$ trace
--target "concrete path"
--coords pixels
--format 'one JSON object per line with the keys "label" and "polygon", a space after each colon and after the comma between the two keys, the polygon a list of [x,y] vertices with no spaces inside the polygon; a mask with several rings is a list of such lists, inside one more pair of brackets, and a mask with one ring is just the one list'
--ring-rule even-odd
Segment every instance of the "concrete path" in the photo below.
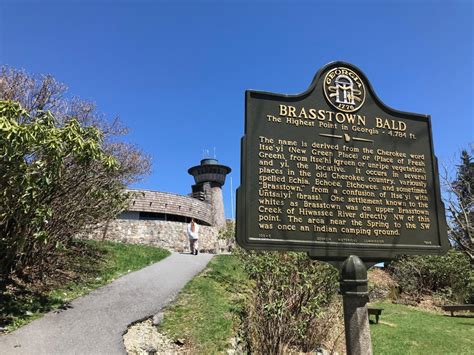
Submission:
{"label": "concrete path", "polygon": [[126,275],[105,286],[98,289],[86,296],[77,299],[71,302],[71,308],[66,310],[51,312],[14,332],[0,337],[0,354],[38,354],[57,355],[76,354],[80,355],[93,354],[125,354],[122,336],[130,324],[136,321],[158,313],[162,308],[175,298],[181,288],[207,265],[213,255],[207,254],[196,255],[173,253],[172,255],[157,263],[138,271]]}

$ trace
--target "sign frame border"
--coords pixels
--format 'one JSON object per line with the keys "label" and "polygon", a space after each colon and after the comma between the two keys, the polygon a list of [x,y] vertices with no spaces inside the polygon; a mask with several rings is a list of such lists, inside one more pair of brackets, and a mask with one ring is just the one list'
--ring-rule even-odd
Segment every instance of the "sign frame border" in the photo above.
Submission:
{"label": "sign frame border", "polygon": [[[447,236],[447,227],[443,203],[441,197],[437,159],[434,153],[431,120],[431,116],[423,114],[402,111],[391,108],[380,100],[367,77],[359,68],[352,64],[341,61],[335,61],[327,64],[318,70],[307,90],[299,94],[282,94],[252,90],[245,90],[245,118],[244,135],[241,139],[241,182],[236,195],[236,239],[238,244],[245,249],[277,251],[293,251],[306,252],[313,258],[326,261],[340,261],[345,259],[350,255],[357,255],[365,261],[381,261],[390,260],[399,255],[443,255],[449,248],[449,242]],[[336,66],[345,66],[356,72],[361,78],[366,86],[366,95],[369,91],[377,106],[392,116],[401,116],[405,118],[426,122],[428,129],[429,150],[433,164],[430,174],[433,178],[434,192],[434,200],[439,243],[435,245],[386,245],[363,243],[350,243],[307,241],[288,241],[271,239],[254,241],[247,234],[247,228],[248,224],[245,200],[246,192],[246,184],[251,183],[247,177],[247,147],[248,109],[250,98],[257,98],[286,101],[301,100],[312,94],[323,73]]]}

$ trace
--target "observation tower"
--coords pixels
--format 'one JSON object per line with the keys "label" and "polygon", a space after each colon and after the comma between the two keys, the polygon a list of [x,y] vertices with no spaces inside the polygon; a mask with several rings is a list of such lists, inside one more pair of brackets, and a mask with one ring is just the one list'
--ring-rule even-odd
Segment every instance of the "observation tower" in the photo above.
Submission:
{"label": "observation tower", "polygon": [[219,164],[218,159],[208,158],[201,160],[200,165],[192,167],[187,172],[194,177],[195,183],[192,187],[192,197],[208,202],[211,206],[213,214],[213,225],[219,228],[219,229],[225,226],[226,222],[224,207],[223,196],[221,187],[225,184],[226,175],[231,172],[231,168],[227,166]]}

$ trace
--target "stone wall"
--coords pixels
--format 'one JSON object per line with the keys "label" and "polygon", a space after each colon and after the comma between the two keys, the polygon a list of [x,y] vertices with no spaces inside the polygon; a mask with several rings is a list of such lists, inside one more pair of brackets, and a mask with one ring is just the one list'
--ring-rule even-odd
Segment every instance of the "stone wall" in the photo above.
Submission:
{"label": "stone wall", "polygon": [[[178,222],[151,220],[123,220],[117,219],[110,221],[108,225],[97,230],[94,234],[90,236],[91,239],[102,240],[120,241],[126,243],[130,243],[151,245],[178,252],[189,252],[189,243],[186,231],[187,223]],[[218,239],[218,230],[216,227],[200,225],[200,232],[199,249],[204,252],[218,253],[228,251],[228,240]]]}

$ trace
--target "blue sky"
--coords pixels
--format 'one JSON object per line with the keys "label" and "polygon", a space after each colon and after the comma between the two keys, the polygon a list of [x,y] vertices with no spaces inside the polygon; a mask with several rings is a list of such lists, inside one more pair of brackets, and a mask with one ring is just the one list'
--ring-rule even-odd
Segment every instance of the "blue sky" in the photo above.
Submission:
{"label": "blue sky", "polygon": [[[341,60],[355,64],[367,75],[378,96],[388,105],[399,110],[431,114],[435,152],[441,161],[447,161],[474,140],[473,43],[473,4],[469,0],[431,1],[109,1],[22,1],[0,0],[0,62],[33,73],[51,74],[69,87],[69,94],[96,102],[99,110],[109,117],[119,116],[132,132],[125,138],[153,157],[153,173],[136,187],[187,194],[193,181],[187,173],[188,168],[199,163],[205,149],[232,168],[233,188],[239,184],[240,164],[240,139],[243,134],[244,112],[244,91],[248,89],[294,94],[306,90],[317,70],[330,61]],[[226,214],[231,217],[229,179],[224,187]]]}

